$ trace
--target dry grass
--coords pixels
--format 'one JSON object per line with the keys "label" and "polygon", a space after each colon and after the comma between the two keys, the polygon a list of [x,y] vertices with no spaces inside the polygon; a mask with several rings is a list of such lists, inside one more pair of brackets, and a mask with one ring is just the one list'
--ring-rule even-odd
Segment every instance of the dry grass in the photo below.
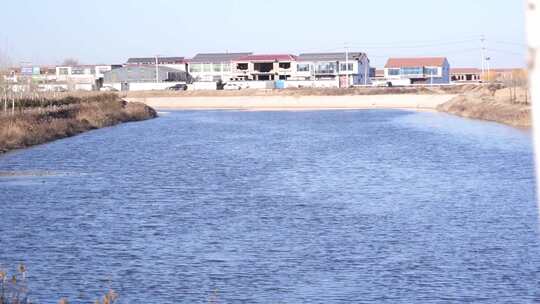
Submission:
{"label": "dry grass", "polygon": [[474,90],[466,94],[459,95],[450,101],[439,106],[437,110],[464,117],[499,122],[517,127],[528,128],[532,126],[530,98],[527,88],[482,88],[484,89]]}
{"label": "dry grass", "polygon": [[152,118],[157,116],[156,112],[146,105],[126,102],[115,95],[107,94],[88,98],[70,97],[70,103],[37,108],[33,107],[20,109],[13,115],[0,115],[0,153],[15,149],[22,148],[51,141],[57,139],[72,136],[90,130],[110,126],[124,122],[142,120]]}

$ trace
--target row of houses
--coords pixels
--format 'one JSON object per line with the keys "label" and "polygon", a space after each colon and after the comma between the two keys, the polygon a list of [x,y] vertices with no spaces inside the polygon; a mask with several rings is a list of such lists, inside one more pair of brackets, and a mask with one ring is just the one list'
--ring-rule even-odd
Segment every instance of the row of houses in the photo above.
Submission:
{"label": "row of houses", "polygon": [[216,88],[215,83],[240,82],[262,82],[269,83],[280,82],[301,83],[308,86],[315,86],[325,84],[336,87],[344,87],[364,85],[374,85],[449,84],[453,82],[479,82],[483,80],[478,69],[452,69],[446,57],[389,58],[382,70],[378,70],[370,66],[370,60],[365,52],[302,53],[298,55],[288,54],[254,54],[250,52],[234,53],[226,53],[200,53],[189,59],[182,57],[143,57],[129,58],[124,64],[112,65],[78,65],[49,67],[22,67],[10,75],[12,82],[29,82],[36,84],[47,90],[53,90],[59,88],[69,90],[98,90],[105,87],[121,90],[141,90],[164,89],[178,83],[210,84],[193,87]]}
{"label": "row of houses", "polygon": [[297,55],[289,54],[220,53],[208,53],[198,54],[191,59],[187,60],[181,57],[166,58],[162,61],[158,58],[130,58],[124,67],[116,69],[105,75],[105,82],[129,82],[135,80],[128,75],[134,75],[138,70],[143,72],[139,74],[149,74],[153,73],[153,77],[143,77],[142,81],[150,81],[155,80],[160,81],[170,79],[169,75],[173,72],[167,68],[173,69],[180,72],[185,72],[185,78],[197,82],[262,81],[293,80],[339,80],[344,85],[352,85],[369,84],[369,59],[365,53],[357,52],[349,53],[309,53]]}

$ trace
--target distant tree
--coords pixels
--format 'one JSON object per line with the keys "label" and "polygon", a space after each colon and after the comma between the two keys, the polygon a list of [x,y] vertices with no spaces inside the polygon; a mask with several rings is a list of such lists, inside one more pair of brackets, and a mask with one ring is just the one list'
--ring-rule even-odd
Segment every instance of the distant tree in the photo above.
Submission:
{"label": "distant tree", "polygon": [[65,60],[64,58],[63,65],[66,66],[74,66],[79,65],[79,61],[77,59],[73,58],[66,58]]}
{"label": "distant tree", "polygon": [[517,69],[513,71],[512,70],[512,74],[511,78],[515,83],[515,85],[522,87],[528,87],[528,72],[524,69]]}

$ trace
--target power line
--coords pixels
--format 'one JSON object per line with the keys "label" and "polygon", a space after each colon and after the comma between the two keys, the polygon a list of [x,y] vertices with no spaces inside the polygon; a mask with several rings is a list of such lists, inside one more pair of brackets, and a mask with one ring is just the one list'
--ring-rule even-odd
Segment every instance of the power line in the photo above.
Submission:
{"label": "power line", "polygon": [[524,53],[520,53],[512,51],[500,49],[494,49],[492,48],[489,50],[494,51],[500,53],[502,53],[512,55],[523,57],[526,55]]}
{"label": "power line", "polygon": [[503,41],[494,41],[492,42],[496,44],[511,45],[518,46],[527,47],[528,45],[524,43],[515,42]]}
{"label": "power line", "polygon": [[382,49],[386,48],[397,49],[402,49],[427,48],[434,47],[451,45],[455,45],[478,41],[476,40],[459,40],[461,41],[456,41],[437,43],[426,44],[404,45],[391,44],[385,45],[356,45],[351,47],[354,47],[372,49]]}

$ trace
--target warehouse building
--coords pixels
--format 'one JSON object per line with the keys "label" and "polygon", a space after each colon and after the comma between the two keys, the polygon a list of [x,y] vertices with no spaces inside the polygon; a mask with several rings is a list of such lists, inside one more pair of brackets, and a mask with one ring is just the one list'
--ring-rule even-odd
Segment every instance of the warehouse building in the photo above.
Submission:
{"label": "warehouse building", "polygon": [[185,84],[191,81],[189,74],[185,71],[175,69],[165,66],[137,65],[131,65],[116,69],[114,69],[104,74],[104,87],[109,87],[120,91],[139,90],[152,90],[165,89],[179,83]]}
{"label": "warehouse building", "polygon": [[156,64],[162,66],[169,67],[174,69],[183,71],[187,71],[187,60],[183,57],[163,57],[155,56],[153,57],[136,57],[128,59],[125,65],[133,66],[156,65]]}

